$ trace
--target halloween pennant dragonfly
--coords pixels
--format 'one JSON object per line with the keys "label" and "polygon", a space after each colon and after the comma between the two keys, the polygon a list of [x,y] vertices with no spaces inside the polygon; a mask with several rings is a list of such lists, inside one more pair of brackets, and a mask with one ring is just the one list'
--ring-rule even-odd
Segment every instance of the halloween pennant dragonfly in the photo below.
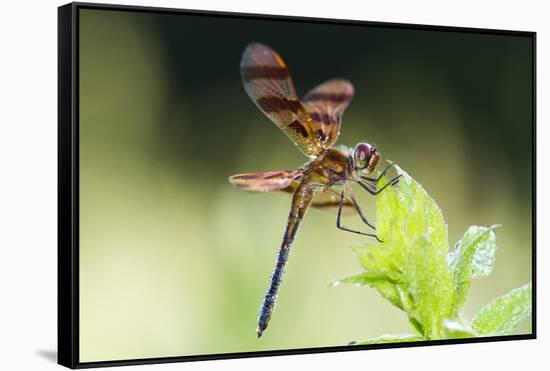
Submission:
{"label": "halloween pennant dragonfly", "polygon": [[300,223],[309,206],[325,209],[337,209],[337,227],[342,230],[373,237],[380,241],[374,233],[364,233],[344,227],[341,223],[342,212],[358,213],[360,217],[371,229],[376,230],[363,214],[348,185],[354,181],[373,196],[399,181],[399,175],[377,190],[377,184],[393,164],[388,165],[376,179],[366,176],[374,171],[381,156],[380,151],[374,146],[367,143],[359,143],[352,149],[333,146],[339,135],[342,116],[354,94],[353,84],[345,80],[333,79],[325,82],[311,90],[299,101],[287,66],[280,56],[270,48],[257,42],[247,46],[241,61],[241,73],[246,92],[262,112],[281,129],[310,160],[304,165],[294,170],[284,170],[232,175],[228,180],[237,188],[245,191],[260,192],[283,191],[292,193],[292,201],[286,228],[268,289],[265,295],[258,319],[257,336],[261,337],[271,318],[286,262]]}

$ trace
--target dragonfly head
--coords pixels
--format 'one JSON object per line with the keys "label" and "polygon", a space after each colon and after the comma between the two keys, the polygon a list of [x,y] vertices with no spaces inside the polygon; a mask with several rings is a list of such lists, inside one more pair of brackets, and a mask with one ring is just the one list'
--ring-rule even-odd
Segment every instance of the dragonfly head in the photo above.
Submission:
{"label": "dragonfly head", "polygon": [[366,170],[369,174],[374,171],[381,156],[381,155],[378,149],[375,145],[372,146],[368,143],[358,143],[353,150],[351,158],[354,168],[358,171]]}

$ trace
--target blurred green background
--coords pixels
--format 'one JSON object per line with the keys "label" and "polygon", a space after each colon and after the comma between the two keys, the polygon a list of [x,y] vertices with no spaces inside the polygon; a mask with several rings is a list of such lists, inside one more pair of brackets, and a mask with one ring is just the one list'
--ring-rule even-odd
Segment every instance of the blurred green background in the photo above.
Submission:
{"label": "blurred green background", "polygon": [[[295,242],[273,319],[263,338],[257,340],[255,331],[257,316],[285,226],[290,200],[284,193],[251,194],[235,190],[226,179],[233,173],[295,168],[306,160],[290,141],[255,107],[242,88],[239,69],[240,56],[248,42],[263,42],[278,51],[290,67],[299,94],[332,77],[348,78],[355,85],[356,95],[345,115],[339,143],[351,146],[362,140],[378,144],[384,157],[395,161],[415,178],[439,204],[448,223],[451,247],[471,224],[500,224],[496,267],[491,277],[474,282],[465,310],[470,316],[492,299],[531,280],[532,75],[531,42],[527,37],[281,21],[86,9],[80,11],[80,361],[91,361],[330,346],[384,334],[410,331],[406,317],[371,289],[349,286],[329,287],[330,280],[361,270],[348,245],[372,242],[336,229],[336,215],[310,209]],[[358,198],[371,219],[374,199],[360,192]],[[347,218],[347,226],[364,228],[360,221]],[[529,333],[532,327],[525,323],[518,332]]]}

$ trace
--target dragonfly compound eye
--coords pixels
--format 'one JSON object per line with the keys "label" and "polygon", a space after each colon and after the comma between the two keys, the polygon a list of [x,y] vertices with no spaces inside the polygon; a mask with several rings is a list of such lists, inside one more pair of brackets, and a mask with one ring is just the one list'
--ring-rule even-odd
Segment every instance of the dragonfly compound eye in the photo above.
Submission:
{"label": "dragonfly compound eye", "polygon": [[359,170],[365,169],[369,164],[371,156],[371,146],[366,143],[360,143],[356,145],[353,153],[353,157],[355,168]]}

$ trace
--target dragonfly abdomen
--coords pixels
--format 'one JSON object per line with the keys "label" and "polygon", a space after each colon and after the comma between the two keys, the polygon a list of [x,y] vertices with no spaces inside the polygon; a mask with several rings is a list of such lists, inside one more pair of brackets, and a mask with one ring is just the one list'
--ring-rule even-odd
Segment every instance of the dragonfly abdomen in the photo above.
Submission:
{"label": "dragonfly abdomen", "polygon": [[282,277],[284,272],[284,268],[288,259],[290,249],[290,245],[286,243],[286,247],[281,247],[278,254],[276,263],[270,279],[270,285],[265,295],[258,321],[257,334],[259,338],[265,329],[266,329],[272,314],[275,304],[280,284],[282,281]]}
{"label": "dragonfly abdomen", "polygon": [[278,254],[274,269],[271,276],[269,287],[264,297],[263,303],[261,307],[256,331],[259,338],[262,334],[267,327],[272,315],[285,267],[290,251],[291,245],[296,235],[300,223],[312,199],[313,191],[310,187],[303,185],[309,182],[302,182],[293,195],[292,205],[289,213],[287,225]]}

